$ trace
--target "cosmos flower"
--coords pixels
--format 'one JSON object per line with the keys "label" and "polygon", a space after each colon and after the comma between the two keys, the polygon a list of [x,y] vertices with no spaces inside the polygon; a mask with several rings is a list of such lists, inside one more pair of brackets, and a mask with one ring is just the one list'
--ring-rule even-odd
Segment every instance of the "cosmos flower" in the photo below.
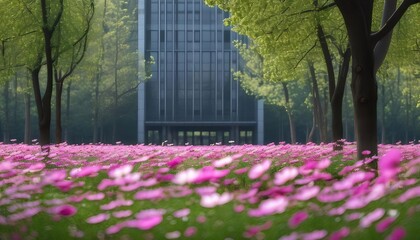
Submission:
{"label": "cosmos flower", "polygon": [[255,165],[250,169],[248,173],[248,177],[251,179],[256,179],[260,177],[270,168],[271,164],[271,160],[264,160],[263,162]]}
{"label": "cosmos flower", "polygon": [[308,213],[305,211],[300,211],[298,212],[297,212],[289,219],[288,224],[290,228],[295,228],[308,218]]}

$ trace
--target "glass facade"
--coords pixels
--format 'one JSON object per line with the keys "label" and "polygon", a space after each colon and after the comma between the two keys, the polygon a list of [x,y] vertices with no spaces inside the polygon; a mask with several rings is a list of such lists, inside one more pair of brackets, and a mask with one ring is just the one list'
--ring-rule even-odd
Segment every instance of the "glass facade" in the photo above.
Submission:
{"label": "glass facade", "polygon": [[139,135],[139,142],[159,144],[166,140],[170,143],[181,145],[185,144],[204,145],[216,143],[227,143],[232,140],[238,143],[257,143],[257,131],[258,105],[256,99],[247,95],[240,87],[239,82],[233,79],[232,72],[239,69],[242,63],[236,48],[231,44],[235,40],[247,41],[244,37],[233,32],[223,25],[223,19],[227,17],[226,13],[217,8],[211,8],[205,5],[203,0],[139,0],[140,9],[145,9],[139,12],[139,18],[144,19],[144,26],[139,26],[139,34],[144,34],[144,42],[139,42],[139,49],[143,49],[145,57],[153,57],[155,62],[152,68],[152,78],[142,85],[139,94],[143,94],[139,101],[144,100],[143,122],[139,122],[139,127],[143,129],[144,138]]}

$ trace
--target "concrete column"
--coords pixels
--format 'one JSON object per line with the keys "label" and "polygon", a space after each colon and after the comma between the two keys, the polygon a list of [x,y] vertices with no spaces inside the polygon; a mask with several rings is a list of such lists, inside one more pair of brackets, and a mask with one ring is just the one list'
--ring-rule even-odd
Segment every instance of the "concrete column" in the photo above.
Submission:
{"label": "concrete column", "polygon": [[[145,88],[144,79],[141,79],[142,74],[138,74],[140,79],[138,80],[143,83],[141,83],[138,88],[138,126],[137,139],[138,137],[137,143],[145,143],[145,115],[146,111],[145,106]],[[140,65],[145,63],[143,61],[145,53],[145,0],[138,0],[138,41],[139,63],[139,70],[145,68]]]}

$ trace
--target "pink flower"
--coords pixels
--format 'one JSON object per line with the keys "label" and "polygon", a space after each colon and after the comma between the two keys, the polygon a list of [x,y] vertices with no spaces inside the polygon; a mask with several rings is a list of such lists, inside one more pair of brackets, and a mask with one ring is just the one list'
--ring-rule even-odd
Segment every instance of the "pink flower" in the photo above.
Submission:
{"label": "pink flower", "polygon": [[230,171],[227,169],[221,170],[217,170],[215,169],[211,166],[208,166],[204,167],[198,171],[198,175],[194,181],[193,182],[198,184],[203,183],[209,181],[217,181],[221,178],[227,175]]}
{"label": "pink flower", "polygon": [[331,191],[331,189],[325,188],[317,195],[317,199],[321,202],[327,203],[331,202],[335,202],[340,201],[344,199],[348,196],[348,192],[344,191],[336,192],[338,191]]}
{"label": "pink flower", "polygon": [[158,189],[145,190],[137,192],[134,197],[135,199],[140,200],[155,200],[164,198],[165,196],[162,188],[158,188]]}
{"label": "pink flower", "polygon": [[213,162],[213,166],[219,168],[224,167],[229,164],[232,163],[233,159],[231,156],[227,156],[227,157],[217,160]]}
{"label": "pink flower", "polygon": [[299,234],[296,232],[291,233],[290,235],[286,235],[279,238],[279,240],[295,240],[299,239]]}
{"label": "pink flower", "polygon": [[101,205],[100,209],[103,210],[110,210],[123,206],[131,206],[133,203],[133,201],[131,200],[118,199],[113,201],[112,201],[107,204]]}
{"label": "pink flower", "polygon": [[285,211],[288,205],[288,201],[287,198],[283,197],[278,197],[276,198],[268,199],[261,202],[258,208],[249,210],[248,215],[252,217],[259,217],[268,215],[272,215],[277,213],[281,213]]}
{"label": "pink flower", "polygon": [[303,211],[298,211],[300,212],[297,212],[289,219],[288,224],[290,228],[296,228],[297,226],[308,218],[308,216],[307,212]]}
{"label": "pink flower", "polygon": [[132,211],[130,210],[123,210],[121,211],[113,212],[112,215],[116,218],[124,218],[128,217],[132,215]]}
{"label": "pink flower", "polygon": [[332,233],[329,239],[332,240],[342,240],[340,239],[347,237],[350,233],[350,229],[348,227],[345,227],[341,228],[341,229],[337,231]]}
{"label": "pink flower", "polygon": [[61,216],[66,216],[64,217],[72,216],[76,214],[77,210],[74,206],[70,205],[59,205],[61,206],[56,206],[49,209],[48,211],[49,213]]}
{"label": "pink flower", "polygon": [[90,201],[94,201],[103,200],[105,198],[105,194],[103,193],[97,193],[93,194],[90,194],[86,195],[86,199]]}
{"label": "pink flower", "polygon": [[403,239],[406,235],[406,232],[404,228],[402,227],[398,227],[394,229],[391,233],[386,239],[387,240],[399,240]]}
{"label": "pink flower", "polygon": [[173,213],[174,217],[179,218],[187,217],[190,213],[190,209],[186,208],[182,209],[181,209]]}
{"label": "pink flower", "polygon": [[180,157],[175,157],[175,158],[171,160],[166,163],[169,168],[173,169],[175,168],[184,161],[184,158]]}
{"label": "pink flower", "polygon": [[110,217],[111,216],[107,213],[103,213],[93,216],[90,217],[85,221],[90,224],[95,224],[108,220]]}
{"label": "pink flower", "polygon": [[198,217],[197,215],[196,221],[199,223],[204,223],[208,220],[207,219],[204,215],[199,215]]}
{"label": "pink flower", "polygon": [[328,232],[324,230],[317,230],[315,231],[303,234],[301,234],[301,239],[304,240],[316,240],[323,239],[327,236]]}
{"label": "pink flower", "polygon": [[238,213],[242,212],[245,208],[245,206],[243,205],[236,205],[234,206],[234,210],[237,214]]}
{"label": "pink flower", "polygon": [[88,167],[78,168],[73,169],[70,171],[70,175],[73,179],[74,178],[88,177],[86,176],[92,177],[97,176],[98,172],[102,169],[101,168],[100,166],[86,166]]}
{"label": "pink flower", "polygon": [[295,200],[306,201],[316,196],[319,192],[320,191],[320,187],[318,186],[305,186],[298,189],[297,188],[297,193],[293,196]]}
{"label": "pink flower", "polygon": [[363,150],[365,151],[362,151],[362,155],[367,156],[371,154],[371,151],[367,150]]}
{"label": "pink flower", "polygon": [[176,239],[180,237],[181,235],[182,234],[178,231],[172,231],[174,232],[169,232],[165,234],[165,237],[168,239]]}
{"label": "pink flower", "polygon": [[108,174],[110,178],[112,178],[116,179],[121,178],[131,173],[133,166],[131,165],[124,165],[112,169],[108,171]]}
{"label": "pink flower", "polygon": [[402,154],[400,150],[396,149],[392,149],[380,158],[378,162],[379,179],[377,180],[380,182],[387,182],[391,180],[396,180],[396,178],[400,170],[399,166],[402,159]]}
{"label": "pink flower", "polygon": [[382,208],[378,208],[368,214],[360,220],[360,227],[365,228],[369,227],[372,223],[378,220],[383,217],[384,213],[385,215],[385,210]]}
{"label": "pink flower", "polygon": [[215,193],[217,190],[217,188],[212,186],[205,186],[203,187],[199,187],[195,189],[195,192],[201,196],[205,195],[209,195]]}
{"label": "pink flower", "polygon": [[137,228],[141,230],[148,230],[153,228],[162,222],[163,218],[163,215],[165,211],[162,209],[147,209],[149,210],[144,210],[138,213],[136,216],[137,219],[125,222],[125,226],[133,228]]}
{"label": "pink flower", "polygon": [[232,200],[233,199],[233,195],[229,193],[226,192],[222,194],[215,193],[208,195],[206,195],[202,196],[200,203],[201,206],[208,208],[212,208],[219,205],[223,205]]}
{"label": "pink flower", "polygon": [[403,193],[398,199],[399,202],[402,203],[414,198],[419,197],[420,197],[420,186],[419,186],[412,188]]}
{"label": "pink flower", "polygon": [[189,183],[191,183],[195,181],[199,174],[199,172],[193,168],[189,168],[189,169],[182,171],[176,174],[173,180],[173,183],[177,184],[182,185]]}
{"label": "pink flower", "polygon": [[185,230],[184,235],[186,237],[191,237],[197,233],[197,228],[192,226],[190,227],[189,227]]}
{"label": "pink flower", "polygon": [[67,192],[70,191],[73,186],[73,182],[72,181],[64,180],[60,180],[62,181],[55,182],[53,185],[59,189],[59,190],[63,192]]}
{"label": "pink flower", "polygon": [[270,229],[272,226],[272,221],[267,221],[267,222],[261,225],[257,226],[252,226],[248,228],[247,229],[245,233],[244,232],[244,237],[248,238],[252,238],[253,237],[262,231]]}
{"label": "pink flower", "polygon": [[234,173],[238,175],[243,174],[247,172],[249,168],[247,167],[243,167],[245,168],[242,168],[234,170]]}
{"label": "pink flower", "polygon": [[118,233],[124,226],[124,224],[123,223],[120,223],[113,225],[109,227],[106,229],[106,233],[110,235]]}
{"label": "pink flower", "polygon": [[298,169],[294,167],[285,167],[279,172],[275,174],[274,184],[278,185],[282,185],[291,180],[292,180],[298,176]]}
{"label": "pink flower", "polygon": [[389,217],[379,222],[376,226],[376,231],[380,233],[381,233],[387,230],[391,224],[395,221],[395,218],[393,217]]}
{"label": "pink flower", "polygon": [[32,173],[42,171],[45,167],[46,166],[45,163],[35,163],[37,164],[30,165],[29,168],[24,170],[24,172],[28,172]]}
{"label": "pink flower", "polygon": [[262,163],[254,165],[250,170],[248,173],[248,177],[251,179],[256,179],[260,177],[270,168],[271,164],[271,160],[264,160]]}
{"label": "pink flower", "polygon": [[65,179],[67,175],[65,170],[52,170],[54,171],[43,172],[44,174],[43,178],[43,182],[46,184],[52,184],[56,182],[61,181]]}

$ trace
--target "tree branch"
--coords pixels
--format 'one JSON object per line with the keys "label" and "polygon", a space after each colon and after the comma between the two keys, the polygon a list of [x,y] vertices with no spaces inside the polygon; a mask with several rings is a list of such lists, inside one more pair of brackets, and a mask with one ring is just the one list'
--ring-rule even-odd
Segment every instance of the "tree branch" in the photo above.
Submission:
{"label": "tree branch", "polygon": [[303,14],[314,12],[319,12],[336,6],[336,3],[334,2],[327,4],[326,3],[320,7],[317,7],[313,9],[310,9],[295,13],[290,14],[289,16],[293,16]]}
{"label": "tree branch", "polygon": [[315,41],[314,45],[307,51],[297,63],[294,68],[298,68],[297,67],[304,58],[316,47],[317,43],[317,41]]}
{"label": "tree branch", "polygon": [[385,24],[384,24],[380,30],[371,34],[371,40],[372,46],[374,46],[392,30],[396,25],[405,13],[410,6],[417,3],[420,3],[420,0],[404,0],[398,8],[392,15]]}

